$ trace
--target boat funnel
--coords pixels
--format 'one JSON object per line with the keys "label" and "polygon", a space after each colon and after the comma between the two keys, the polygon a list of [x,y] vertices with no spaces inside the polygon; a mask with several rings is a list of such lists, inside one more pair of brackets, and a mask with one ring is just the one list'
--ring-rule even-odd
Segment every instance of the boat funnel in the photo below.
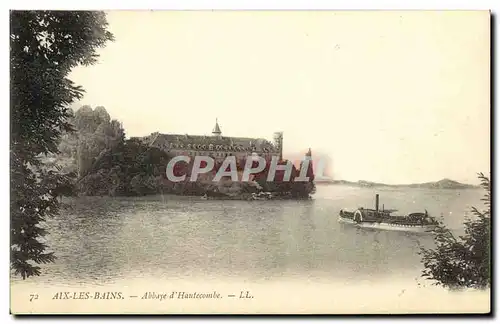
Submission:
{"label": "boat funnel", "polygon": [[379,210],[379,194],[376,194],[375,199],[375,207],[377,213]]}

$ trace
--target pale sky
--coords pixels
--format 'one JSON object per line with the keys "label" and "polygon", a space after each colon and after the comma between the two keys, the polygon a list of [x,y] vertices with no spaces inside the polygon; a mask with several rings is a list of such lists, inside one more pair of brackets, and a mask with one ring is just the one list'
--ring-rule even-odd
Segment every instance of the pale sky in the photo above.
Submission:
{"label": "pale sky", "polygon": [[490,166],[490,25],[488,12],[385,12],[377,11],[349,12],[177,11],[113,11],[108,14],[109,29],[117,38],[100,52],[99,65],[75,69],[69,78],[86,88],[86,95],[77,105],[104,106],[112,117],[122,122],[128,136],[144,136],[156,131],[167,133],[210,134],[217,116],[224,136],[264,137],[271,140],[274,131],[284,131],[284,155],[303,153],[309,148],[330,158],[334,178],[392,183],[409,183],[434,181],[446,178],[476,184],[476,172],[489,173]]}

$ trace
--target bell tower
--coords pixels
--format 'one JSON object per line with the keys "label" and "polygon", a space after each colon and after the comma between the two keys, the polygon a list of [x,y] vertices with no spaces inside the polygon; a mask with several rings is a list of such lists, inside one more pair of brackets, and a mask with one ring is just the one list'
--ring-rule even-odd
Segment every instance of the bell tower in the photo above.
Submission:
{"label": "bell tower", "polygon": [[278,149],[279,153],[279,160],[281,161],[283,158],[283,132],[275,132],[274,135],[274,144],[277,149]]}

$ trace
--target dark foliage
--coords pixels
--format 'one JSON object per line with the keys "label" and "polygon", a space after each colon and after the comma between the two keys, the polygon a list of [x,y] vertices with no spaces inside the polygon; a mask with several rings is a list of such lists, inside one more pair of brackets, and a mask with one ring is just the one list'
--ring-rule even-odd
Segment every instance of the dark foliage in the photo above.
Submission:
{"label": "dark foliage", "polygon": [[78,181],[78,190],[81,195],[124,196],[131,196],[153,194],[158,193],[159,186],[166,175],[165,169],[170,158],[166,152],[156,148],[150,147],[135,139],[129,139],[120,144],[105,150],[100,153],[86,175]]}
{"label": "dark foliage", "polygon": [[473,218],[465,220],[465,235],[457,237],[442,223],[434,230],[436,249],[429,249],[421,248],[421,254],[424,267],[422,275],[425,279],[433,280],[434,284],[453,289],[474,288],[481,289],[490,288],[491,269],[490,265],[491,237],[491,187],[489,178],[480,173],[479,177],[481,181],[481,185],[486,192],[483,199],[485,206],[485,210],[481,211],[474,207],[472,208]]}
{"label": "dark foliage", "polygon": [[[263,189],[263,191],[273,192],[282,196],[288,196],[295,199],[300,199],[307,198],[315,192],[314,175],[311,162],[309,165],[307,171],[307,177],[309,177],[309,181],[296,181],[296,178],[300,175],[300,170],[293,166],[289,181],[285,181],[285,171],[277,170],[273,181],[269,181],[267,180],[270,169],[270,163],[269,161],[264,170],[256,175],[255,179]],[[286,165],[289,161],[283,160],[278,163],[278,165]]]}
{"label": "dark foliage", "polygon": [[[191,172],[193,168],[194,160],[189,163],[181,161],[176,163],[172,171],[175,176],[186,176],[184,181],[173,182],[166,178],[166,167],[171,158],[166,152],[157,148],[150,147],[138,140],[132,139],[124,142],[124,144],[101,152],[90,169],[87,175],[78,181],[78,192],[83,195],[138,196],[152,194],[173,194],[199,196],[205,195],[226,197],[231,192],[231,197],[243,197],[259,191],[256,186],[241,182],[235,183],[228,177],[222,177],[221,182],[215,183],[210,180],[220,169],[222,163],[217,161],[211,174],[200,175],[196,183],[190,180]],[[308,170],[309,181],[293,181],[300,173],[294,166],[291,174],[290,181],[284,181],[284,171],[277,171],[275,181],[266,181],[270,163],[263,171],[256,175],[254,180],[261,185],[263,191],[273,192],[278,196],[300,199],[308,197],[316,189],[313,182],[314,176],[311,167]],[[237,163],[238,171],[243,171],[244,163]],[[229,165],[225,171],[230,171]],[[201,167],[205,166],[202,161]],[[287,163],[283,160],[281,164]]]}
{"label": "dark foliage", "polygon": [[24,278],[40,274],[40,268],[32,263],[38,264],[52,262],[55,258],[54,254],[46,251],[47,246],[39,240],[47,233],[40,225],[44,220],[58,212],[59,205],[57,197],[63,187],[67,185],[67,180],[56,171],[44,168],[41,158],[46,155],[58,153],[58,146],[61,133],[73,130],[67,119],[70,115],[68,105],[82,96],[83,90],[66,77],[73,67],[80,65],[87,65],[95,63],[97,58],[96,50],[114,37],[106,30],[107,24],[105,14],[101,12],[65,11],[11,11],[10,16],[10,82],[11,96],[10,107],[11,121],[10,162],[11,184],[11,268]]}

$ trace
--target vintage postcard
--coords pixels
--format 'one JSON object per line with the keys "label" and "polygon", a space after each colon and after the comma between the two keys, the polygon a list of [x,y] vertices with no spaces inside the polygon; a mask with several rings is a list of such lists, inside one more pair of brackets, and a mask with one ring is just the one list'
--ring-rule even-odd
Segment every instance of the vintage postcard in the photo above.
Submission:
{"label": "vintage postcard", "polygon": [[10,312],[17,314],[393,314],[490,313],[490,200],[490,11],[108,11],[10,11],[10,213]]}

